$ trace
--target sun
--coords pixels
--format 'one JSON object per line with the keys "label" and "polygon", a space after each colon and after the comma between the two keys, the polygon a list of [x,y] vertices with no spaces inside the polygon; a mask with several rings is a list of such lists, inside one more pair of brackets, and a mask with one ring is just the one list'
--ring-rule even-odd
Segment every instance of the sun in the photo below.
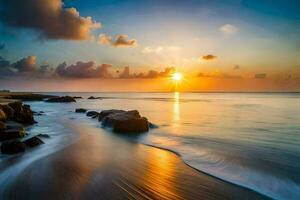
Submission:
{"label": "sun", "polygon": [[181,80],[182,78],[182,74],[177,72],[172,75],[172,79],[177,82]]}

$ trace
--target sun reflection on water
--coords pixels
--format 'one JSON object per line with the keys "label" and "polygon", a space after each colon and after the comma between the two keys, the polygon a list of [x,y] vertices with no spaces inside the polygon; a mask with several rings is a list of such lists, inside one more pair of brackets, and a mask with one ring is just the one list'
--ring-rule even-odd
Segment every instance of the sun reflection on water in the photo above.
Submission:
{"label": "sun reflection on water", "polygon": [[173,111],[173,123],[174,121],[176,125],[180,120],[180,93],[178,92],[174,92]]}

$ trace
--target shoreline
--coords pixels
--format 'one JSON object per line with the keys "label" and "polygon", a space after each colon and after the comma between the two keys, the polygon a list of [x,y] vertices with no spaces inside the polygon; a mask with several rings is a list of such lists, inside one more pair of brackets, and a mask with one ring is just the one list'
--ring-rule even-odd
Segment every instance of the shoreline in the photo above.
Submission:
{"label": "shoreline", "polygon": [[[62,192],[64,197],[74,197],[78,195],[84,199],[86,197],[93,199],[99,195],[112,199],[119,199],[123,197],[139,197],[144,198],[148,197],[166,199],[193,199],[201,197],[208,199],[236,199],[245,195],[252,199],[268,199],[268,197],[245,188],[240,187],[208,175],[189,166],[175,153],[167,150],[163,150],[156,147],[134,142],[128,141],[95,127],[81,126],[73,123],[67,125],[68,129],[72,129],[75,133],[79,135],[79,140],[72,144],[67,146],[60,150],[51,154],[36,160],[24,169],[16,179],[12,187],[6,189],[5,194],[10,194],[17,189],[21,190],[20,197],[25,195],[31,199],[35,197],[42,198],[44,193],[39,191],[53,191],[53,197],[43,196],[47,199],[65,199],[58,194]],[[77,181],[81,183],[80,179],[84,179],[81,188],[86,192],[79,192]],[[40,180],[48,185],[36,185],[33,183]],[[70,185],[67,187],[53,188],[51,185]],[[26,190],[23,185],[31,188],[31,192]],[[69,175],[61,177],[65,172]],[[112,155],[105,155],[105,151],[111,154]],[[117,195],[110,195],[117,191]],[[34,170],[39,170],[38,175]],[[49,177],[53,176],[53,180]]]}

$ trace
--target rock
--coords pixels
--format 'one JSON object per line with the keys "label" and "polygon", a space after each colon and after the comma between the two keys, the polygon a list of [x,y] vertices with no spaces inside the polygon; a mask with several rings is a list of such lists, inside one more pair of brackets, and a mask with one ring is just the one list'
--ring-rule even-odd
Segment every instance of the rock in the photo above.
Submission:
{"label": "rock", "polygon": [[7,117],[5,113],[1,108],[0,110],[0,121],[6,121]]}
{"label": "rock", "polygon": [[23,142],[26,146],[30,147],[34,147],[45,143],[39,138],[35,136],[35,137],[30,138],[26,140]]}
{"label": "rock", "polygon": [[8,120],[13,118],[14,114],[14,109],[8,105],[0,105],[0,107],[4,112],[5,113]]}
{"label": "rock", "polygon": [[91,96],[87,99],[101,99],[101,97],[97,97]]}
{"label": "rock", "polygon": [[15,110],[14,119],[15,121],[23,124],[27,124],[30,125],[36,123],[34,119],[33,112],[31,110],[29,105],[24,105],[21,110],[20,112],[16,112]]}
{"label": "rock", "polygon": [[47,99],[46,102],[59,103],[63,103],[76,102],[76,101],[73,97],[69,96],[62,96],[64,97],[59,97],[51,98]]}
{"label": "rock", "polygon": [[6,124],[4,122],[0,121],[0,135],[4,130],[5,128],[6,130]]}
{"label": "rock", "polygon": [[113,130],[114,132],[123,133],[138,133],[147,132],[149,129],[149,125],[148,120],[144,117],[140,117],[142,118],[136,118],[121,120],[116,120],[114,124]]}
{"label": "rock", "polygon": [[95,118],[99,116],[99,113],[95,111],[88,111],[86,115],[86,116]]}
{"label": "rock", "polygon": [[19,141],[6,141],[8,142],[3,142],[1,146],[1,152],[4,154],[14,154],[22,152],[24,152],[26,147],[25,148],[25,144]]}
{"label": "rock", "polygon": [[77,113],[83,113],[87,112],[87,110],[82,108],[79,108],[74,111]]}
{"label": "rock", "polygon": [[23,103],[19,101],[17,101],[15,102],[9,103],[8,105],[13,109],[15,114],[18,113],[20,113],[21,112],[23,107]]}
{"label": "rock", "polygon": [[7,127],[4,131],[0,133],[0,141],[2,141],[14,139],[20,138],[25,136],[26,133],[24,128],[23,127],[21,128],[18,127],[14,128]]}
{"label": "rock", "polygon": [[153,128],[159,128],[159,126],[150,122],[149,123],[149,128],[155,129]]}
{"label": "rock", "polygon": [[38,94],[26,93],[28,94],[24,93],[19,93],[21,94],[11,94],[9,95],[9,99],[18,99],[24,101],[42,101],[47,98],[51,98],[56,97],[58,96],[50,95]]}
{"label": "rock", "polygon": [[48,138],[49,138],[51,137],[47,134],[38,134],[37,137]]}
{"label": "rock", "polygon": [[113,131],[115,132],[122,133],[138,133],[147,132],[149,129],[149,123],[147,119],[148,118],[143,117],[142,118],[137,110],[128,111],[118,110],[105,110],[107,111],[102,111],[99,115],[99,119],[102,112],[102,116],[107,115],[102,118],[102,125],[104,126],[108,126],[113,127]]}
{"label": "rock", "polygon": [[102,121],[105,117],[111,114],[121,113],[122,112],[126,112],[123,110],[109,109],[111,110],[104,110],[100,112],[98,117],[98,121]]}
{"label": "rock", "polygon": [[82,99],[82,97],[80,96],[73,96],[74,99]]}

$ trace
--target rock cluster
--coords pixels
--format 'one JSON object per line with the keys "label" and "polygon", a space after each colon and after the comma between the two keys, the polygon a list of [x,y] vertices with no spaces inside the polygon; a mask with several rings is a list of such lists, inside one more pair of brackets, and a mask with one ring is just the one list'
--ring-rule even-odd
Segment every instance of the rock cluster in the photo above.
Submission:
{"label": "rock cluster", "polygon": [[30,106],[23,103],[19,101],[15,101],[7,104],[0,105],[0,142],[2,142],[0,149],[2,153],[9,154],[13,154],[25,151],[25,147],[31,147],[36,146],[43,143],[39,138],[35,137],[29,139],[24,141],[25,142],[18,141],[18,139],[24,137],[26,134],[24,126],[29,125],[36,123],[33,116],[33,112],[30,108]]}
{"label": "rock cluster", "polygon": [[76,102],[75,98],[70,96],[63,96],[61,97],[56,97],[47,99],[46,102],[57,103],[65,103]]}

